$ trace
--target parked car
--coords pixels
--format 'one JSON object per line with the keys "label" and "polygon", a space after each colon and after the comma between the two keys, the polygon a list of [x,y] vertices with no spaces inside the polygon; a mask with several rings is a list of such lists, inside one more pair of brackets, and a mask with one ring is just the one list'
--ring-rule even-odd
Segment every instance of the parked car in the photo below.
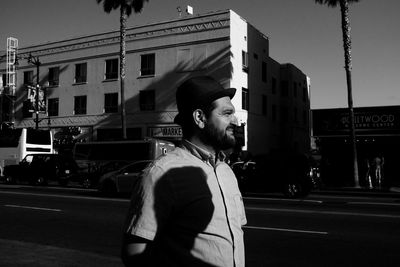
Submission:
{"label": "parked car", "polygon": [[71,179],[77,179],[78,175],[78,167],[74,160],[71,158],[57,154],[29,154],[17,165],[9,165],[5,166],[4,171],[5,181],[8,183],[13,183],[26,181],[34,185],[46,185],[50,180],[54,180],[63,185],[64,185]]}
{"label": "parked car", "polygon": [[313,179],[310,176],[310,166],[307,157],[304,155],[292,154],[294,155],[271,155],[233,162],[231,167],[235,174],[238,181],[239,188],[243,194],[252,193],[280,192],[289,198],[306,197],[314,187]]}
{"label": "parked car", "polygon": [[123,167],[118,170],[106,173],[100,177],[98,188],[99,191],[106,194],[125,193],[131,193],[135,185],[140,177],[141,172],[145,169],[152,160],[143,160],[141,161],[137,161]]}
{"label": "parked car", "polygon": [[115,160],[117,161],[107,161],[99,162],[96,164],[92,164],[89,168],[81,167],[80,170],[80,174],[82,182],[82,186],[85,188],[94,188],[98,186],[100,178],[105,174],[111,172],[118,170],[127,165],[132,163],[134,161],[119,160]]}

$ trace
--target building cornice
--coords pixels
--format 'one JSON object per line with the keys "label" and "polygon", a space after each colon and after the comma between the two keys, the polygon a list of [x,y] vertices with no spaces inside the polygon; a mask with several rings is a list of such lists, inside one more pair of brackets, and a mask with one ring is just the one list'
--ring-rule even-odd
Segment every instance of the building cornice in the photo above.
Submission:
{"label": "building cornice", "polygon": [[[137,31],[138,28],[130,29],[135,32],[127,33],[126,39],[126,43],[147,39],[163,37],[171,35],[175,35],[195,33],[214,30],[218,29],[229,28],[230,22],[229,18],[214,19],[216,20],[205,21],[184,25],[179,25],[161,28],[156,28],[152,30]],[[72,39],[50,44],[45,44],[38,46],[23,48],[19,50],[20,57],[28,57],[30,53],[34,56],[42,56],[68,52],[90,48],[119,44],[119,32],[112,32],[113,36],[106,37],[110,34],[97,35],[94,37],[100,37],[94,40],[90,40],[82,41],[77,43]],[[61,43],[67,43],[69,44],[59,45]],[[94,36],[90,36],[86,38],[91,38]]]}

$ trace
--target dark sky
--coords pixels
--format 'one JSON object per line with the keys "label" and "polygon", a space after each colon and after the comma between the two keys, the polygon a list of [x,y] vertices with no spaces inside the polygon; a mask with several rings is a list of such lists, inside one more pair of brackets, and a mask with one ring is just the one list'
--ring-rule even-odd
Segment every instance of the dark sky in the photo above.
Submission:
{"label": "dark sky", "polygon": [[[340,19],[340,9],[315,4],[314,0],[170,0],[150,0],[145,6],[142,13],[130,16],[128,26],[132,26],[178,18],[177,7],[191,5],[194,9],[194,14],[202,14],[217,10],[232,9],[242,17],[270,38],[270,56],[281,63],[291,62],[311,78],[311,108],[347,107],[347,98]],[[400,15],[400,0],[362,0],[350,6],[350,16],[352,43],[354,106],[400,105]],[[7,37],[11,36],[17,38],[21,47],[95,33],[119,29],[119,12],[115,11],[110,14],[103,13],[102,6],[96,4],[96,0],[2,0],[0,11],[0,50],[5,50]]]}

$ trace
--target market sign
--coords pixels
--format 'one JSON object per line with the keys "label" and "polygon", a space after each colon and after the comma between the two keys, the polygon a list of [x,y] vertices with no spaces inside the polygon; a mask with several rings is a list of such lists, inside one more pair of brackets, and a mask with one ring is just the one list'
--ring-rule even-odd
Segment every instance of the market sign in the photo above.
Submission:
{"label": "market sign", "polygon": [[150,127],[149,130],[149,134],[151,137],[158,138],[182,138],[182,128],[178,126],[162,126],[160,127]]}
{"label": "market sign", "polygon": [[[361,135],[374,135],[379,134],[400,135],[400,106],[388,106],[384,107],[372,107],[354,108],[354,121],[356,134]],[[312,110],[313,126],[313,132],[314,136],[339,135],[345,135],[349,134],[350,124],[350,119],[348,109],[323,109],[321,110]]]}

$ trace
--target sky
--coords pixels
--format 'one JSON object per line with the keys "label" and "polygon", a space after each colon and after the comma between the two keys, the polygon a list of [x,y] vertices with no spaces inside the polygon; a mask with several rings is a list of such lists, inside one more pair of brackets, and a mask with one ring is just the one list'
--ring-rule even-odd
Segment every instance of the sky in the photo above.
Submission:
{"label": "sky", "polygon": [[[318,109],[347,107],[347,94],[341,26],[340,9],[318,4],[313,0],[156,0],[149,0],[140,14],[132,14],[128,20],[128,26],[131,27],[178,18],[177,6],[184,10],[187,5],[193,6],[194,15],[220,10],[230,9],[234,11],[268,37],[270,41],[270,57],[281,63],[293,63],[311,79],[311,109]],[[361,1],[350,5],[350,21],[352,40],[352,73],[354,107],[400,105],[400,32],[398,28],[400,24],[400,0],[359,0]],[[16,37],[19,41],[19,47],[23,47],[119,29],[119,10],[107,14],[103,10],[102,5],[98,5],[96,0],[1,0],[0,17],[0,50],[5,50],[7,37]]]}

